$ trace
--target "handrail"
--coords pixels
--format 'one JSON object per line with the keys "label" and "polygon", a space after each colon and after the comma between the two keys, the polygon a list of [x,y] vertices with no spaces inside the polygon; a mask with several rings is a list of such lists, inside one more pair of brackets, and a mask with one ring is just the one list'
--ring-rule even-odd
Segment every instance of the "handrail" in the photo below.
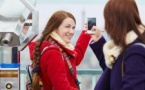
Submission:
{"label": "handrail", "polygon": [[[89,83],[93,84],[91,86],[92,89],[90,90],[94,90],[95,85],[98,79],[97,80],[98,75],[101,75],[102,71],[101,69],[80,69],[76,70],[78,71],[78,78],[80,82],[82,82],[84,78],[83,79],[83,75],[89,75],[91,78],[91,82]],[[81,88],[85,85],[81,84],[80,85],[81,90],[84,88]]]}
{"label": "handrail", "polygon": [[82,75],[83,74],[88,75],[92,75],[101,74],[102,72],[102,70],[100,69],[77,69],[78,73],[78,75]]}
{"label": "handrail", "polygon": [[[83,79],[83,75],[91,75],[91,79],[92,81],[91,84],[92,82],[91,88],[92,86],[92,90],[93,90],[94,87],[97,81],[97,75],[101,75],[102,71],[101,69],[77,69],[78,73],[78,78],[80,82],[82,82],[84,78]],[[21,70],[20,73],[21,74],[20,77],[21,84],[20,88],[22,88],[19,90],[26,90],[25,87],[26,89],[25,84],[26,74],[26,70]],[[80,85],[81,90],[82,90],[82,88],[83,84]]]}
{"label": "handrail", "polygon": [[[78,75],[86,74],[91,75],[89,74],[93,75],[100,74],[102,73],[102,70],[100,69],[77,69],[78,73]],[[26,74],[26,70],[21,70],[20,74],[21,73],[22,74]]]}

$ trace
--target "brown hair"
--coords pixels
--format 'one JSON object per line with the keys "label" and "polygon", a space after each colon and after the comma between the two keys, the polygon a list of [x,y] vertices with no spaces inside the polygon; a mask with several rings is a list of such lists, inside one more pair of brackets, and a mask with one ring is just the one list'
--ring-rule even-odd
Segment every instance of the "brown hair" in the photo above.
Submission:
{"label": "brown hair", "polygon": [[[40,39],[36,42],[36,46],[34,52],[33,67],[34,68],[39,68],[39,60],[41,55],[40,48],[41,45],[44,40],[49,36],[52,31],[58,28],[59,28],[59,27],[63,21],[64,19],[68,17],[73,19],[75,22],[76,24],[76,21],[74,17],[71,13],[64,11],[58,11],[54,13],[51,17],[46,25],[46,26],[43,32],[42,31],[42,35]],[[32,90],[39,90],[39,72],[33,72],[32,77],[33,81],[32,84]]]}
{"label": "brown hair", "polygon": [[124,49],[122,51],[126,49],[127,45],[125,43],[126,34],[130,31],[133,30],[144,43],[145,41],[145,40],[138,30],[137,28],[139,24],[143,25],[140,18],[138,9],[135,1],[133,0],[109,0],[106,5],[104,9],[105,26],[105,28],[107,32],[111,39],[113,39],[114,43],[118,46],[120,46]]}

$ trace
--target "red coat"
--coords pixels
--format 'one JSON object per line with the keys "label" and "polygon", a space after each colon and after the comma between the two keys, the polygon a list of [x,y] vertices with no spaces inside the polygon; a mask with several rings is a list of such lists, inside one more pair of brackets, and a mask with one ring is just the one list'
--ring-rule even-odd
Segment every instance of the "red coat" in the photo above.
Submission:
{"label": "red coat", "polygon": [[[45,89],[48,90],[52,90],[53,87],[53,90],[78,90],[77,86],[74,80],[74,79],[70,73],[66,60],[64,60],[60,51],[57,47],[49,47],[48,49],[44,51],[40,59],[40,78],[41,78]],[[76,66],[79,65],[83,58],[88,45],[90,39],[90,35],[85,34],[85,30],[84,32],[83,30],[76,44],[74,51],[70,50],[66,48],[62,45],[58,43],[70,56],[72,56],[71,60],[70,61],[74,70],[75,76],[75,78],[77,74],[76,70]],[[30,51],[31,60],[32,58],[32,53],[34,49],[35,43],[33,43],[33,42],[29,44]],[[41,46],[40,50],[41,50],[48,45],[50,45],[50,43],[45,41]]]}

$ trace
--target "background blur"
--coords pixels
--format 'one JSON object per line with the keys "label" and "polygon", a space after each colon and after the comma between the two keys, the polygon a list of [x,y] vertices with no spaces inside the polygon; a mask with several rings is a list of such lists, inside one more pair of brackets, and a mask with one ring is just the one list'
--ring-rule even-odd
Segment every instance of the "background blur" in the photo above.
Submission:
{"label": "background blur", "polygon": [[[75,46],[75,43],[82,29],[83,29],[84,23],[86,23],[87,17],[96,17],[97,21],[97,26],[98,26],[102,29],[104,29],[104,21],[103,12],[104,6],[108,0],[59,0],[37,0],[36,7],[38,9],[39,13],[39,34],[34,40],[34,41],[41,36],[41,33],[50,17],[55,11],[60,10],[65,10],[71,12],[75,17],[77,22],[75,30],[76,30],[76,33],[73,38],[72,42]],[[93,54],[90,50],[88,47],[84,60],[78,68],[99,68],[97,64],[96,66],[97,61]],[[144,7],[145,1],[143,0],[136,0],[138,5],[139,10],[141,18],[142,18],[142,22],[145,23],[145,5]],[[28,55],[28,52],[27,47],[22,53],[21,60],[24,61],[25,61],[27,55]],[[107,40],[109,39],[106,34],[105,31],[103,34]],[[27,58],[28,61],[28,56]],[[25,54],[26,52],[27,54]],[[85,63],[86,62],[88,63]]]}

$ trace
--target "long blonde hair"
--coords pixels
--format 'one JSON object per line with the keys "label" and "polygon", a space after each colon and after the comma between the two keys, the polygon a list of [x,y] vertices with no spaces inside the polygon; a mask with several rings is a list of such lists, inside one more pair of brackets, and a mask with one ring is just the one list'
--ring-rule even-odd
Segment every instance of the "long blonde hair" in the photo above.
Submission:
{"label": "long blonde hair", "polygon": [[[43,32],[42,31],[42,35],[40,39],[38,41],[37,39],[36,45],[34,51],[33,67],[35,70],[35,68],[39,68],[39,62],[41,54],[40,49],[40,47],[43,41],[49,36],[52,31],[56,29],[60,26],[64,19],[68,17],[73,19],[75,22],[76,24],[76,21],[74,17],[71,13],[64,11],[58,11],[54,13],[51,17],[46,25],[46,26]],[[32,85],[32,90],[39,90],[40,86],[39,88],[39,72],[41,71],[36,71],[38,72],[33,72],[32,75],[32,80],[33,78]]]}

